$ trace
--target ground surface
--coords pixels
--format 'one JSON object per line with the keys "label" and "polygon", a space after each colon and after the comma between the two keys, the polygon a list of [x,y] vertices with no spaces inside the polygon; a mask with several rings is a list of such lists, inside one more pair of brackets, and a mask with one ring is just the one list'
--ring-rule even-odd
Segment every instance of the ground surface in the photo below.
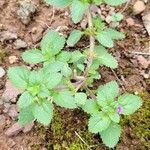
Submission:
{"label": "ground surface", "polygon": [[[120,142],[116,148],[118,150],[145,150],[150,148],[149,139],[150,139],[149,124],[148,124],[150,116],[150,80],[148,76],[149,74],[150,66],[147,65],[149,58],[137,55],[131,52],[139,51],[138,52],[148,53],[149,47],[149,37],[143,25],[141,14],[135,16],[132,12],[132,6],[133,3],[129,4],[123,14],[125,15],[124,19],[118,27],[119,30],[123,31],[126,35],[126,39],[123,41],[117,42],[114,48],[110,50],[119,62],[119,67],[113,72],[106,68],[101,68],[100,71],[102,76],[101,80],[95,82],[95,86],[98,86],[113,79],[118,81],[121,88],[131,92],[138,93],[143,98],[144,104],[142,108],[134,115],[128,118],[124,118],[122,122],[124,126],[124,131]],[[16,121],[17,114],[13,116],[9,114],[9,111],[5,109],[9,103],[9,108],[16,105],[16,101],[5,103],[0,103],[0,150],[24,150],[28,149],[35,150],[46,150],[44,149],[53,150],[51,149],[60,150],[86,150],[87,146],[76,134],[80,135],[85,142],[89,145],[93,145],[92,150],[103,150],[107,149],[101,142],[98,135],[93,135],[87,132],[87,120],[88,116],[83,112],[78,110],[70,111],[59,108],[57,108],[54,121],[50,127],[45,128],[36,123],[30,132],[21,132],[15,136],[11,137],[6,136],[5,133],[9,127],[11,127]],[[27,25],[24,25],[18,17],[17,10],[19,10],[20,4],[18,0],[1,0],[0,3],[0,65],[6,71],[9,66],[23,64],[20,55],[25,49],[17,47],[15,43],[17,39],[21,39],[28,45],[24,46],[28,48],[34,47],[38,47],[39,42],[44,34],[51,29],[58,30],[66,36],[74,28],[80,28],[80,24],[75,26],[70,19],[68,10],[53,9],[52,7],[48,7],[40,0],[33,0],[37,7],[36,11]],[[0,79],[0,95],[2,95],[6,89],[7,74]],[[88,46],[88,42],[86,39],[82,39],[77,48],[83,48],[85,45]],[[102,5],[106,15],[108,13],[110,8]],[[117,10],[123,10],[124,6],[116,9]],[[3,34],[7,31],[9,32],[9,36]],[[95,14],[98,8],[93,8]],[[150,5],[148,2],[147,7]]]}

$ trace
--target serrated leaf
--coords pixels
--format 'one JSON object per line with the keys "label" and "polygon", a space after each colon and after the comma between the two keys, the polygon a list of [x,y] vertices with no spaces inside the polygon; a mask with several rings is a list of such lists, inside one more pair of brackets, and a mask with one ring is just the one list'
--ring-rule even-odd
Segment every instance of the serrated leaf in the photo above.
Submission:
{"label": "serrated leaf", "polygon": [[42,52],[45,57],[46,60],[47,58],[47,60],[51,58],[53,56],[57,54],[61,51],[64,46],[65,42],[65,38],[62,36],[60,36],[58,32],[53,31],[49,31],[43,38],[40,44]]}
{"label": "serrated leaf", "polygon": [[58,7],[62,7],[63,8],[69,5],[72,1],[73,0],[45,0],[47,3],[48,4]]}
{"label": "serrated leaf", "polygon": [[100,133],[103,143],[110,148],[114,148],[118,142],[121,135],[121,129],[120,125],[116,124],[112,124],[114,123],[110,124],[110,126],[105,130],[101,132]]}
{"label": "serrated leaf", "polygon": [[97,133],[107,129],[111,121],[108,116],[103,115],[101,112],[99,113],[98,113],[92,116],[91,117],[89,120],[88,128],[91,133]]}
{"label": "serrated leaf", "polygon": [[26,108],[32,104],[33,104],[34,100],[34,97],[27,91],[25,92],[20,96],[17,104],[18,104],[19,108],[22,108],[20,109],[25,108]]}
{"label": "serrated leaf", "polygon": [[73,47],[80,39],[82,35],[82,32],[79,30],[73,30],[70,35],[67,41],[67,45],[70,45],[68,46]]}
{"label": "serrated leaf", "polygon": [[119,123],[120,121],[120,115],[116,112],[112,113],[110,113],[109,116],[112,121],[116,123]]}
{"label": "serrated leaf", "polygon": [[57,60],[63,62],[68,62],[71,58],[71,52],[63,51],[57,56]]}
{"label": "serrated leaf", "polygon": [[112,38],[111,38],[107,32],[103,31],[99,33],[96,35],[96,37],[100,44],[101,44],[106,47],[111,48],[114,46]]}
{"label": "serrated leaf", "polygon": [[122,4],[128,1],[126,0],[104,0],[106,4],[107,3],[109,5],[113,6],[117,6]]}
{"label": "serrated leaf", "polygon": [[123,15],[120,13],[113,13],[110,19],[111,21],[115,22],[119,22],[123,19]]}
{"label": "serrated leaf", "polygon": [[45,99],[43,99],[41,103],[36,103],[34,106],[32,112],[33,110],[33,114],[35,118],[36,119],[38,119],[36,120],[44,125],[49,125],[52,119],[53,115],[53,106],[51,102]]}
{"label": "serrated leaf", "polygon": [[74,98],[72,93],[69,91],[63,91],[58,93],[57,93],[53,95],[54,102],[59,106],[72,109],[77,108],[77,106],[75,102],[75,98]]}
{"label": "serrated leaf", "polygon": [[72,56],[70,61],[68,62],[70,63],[74,63],[78,61],[85,56],[79,51],[74,51],[73,53],[72,51]]}
{"label": "serrated leaf", "polygon": [[106,29],[105,32],[107,32],[107,35],[108,33],[111,38],[117,40],[126,38],[124,37],[126,36],[122,33],[110,28]]}
{"label": "serrated leaf", "polygon": [[78,106],[79,105],[84,105],[85,104],[87,99],[87,95],[85,93],[79,92],[75,94],[75,100]]}
{"label": "serrated leaf", "polygon": [[122,108],[123,106],[123,110],[122,114],[127,115],[133,114],[133,113],[139,109],[142,105],[142,101],[140,97],[132,94],[126,93],[128,94],[125,94],[119,97],[118,99],[118,103],[119,103]]}
{"label": "serrated leaf", "polygon": [[22,55],[22,59],[27,63],[31,64],[35,64],[43,62],[45,60],[43,54],[42,56],[42,52],[40,50],[36,49],[32,49],[25,51]]}
{"label": "serrated leaf", "polygon": [[99,113],[99,106],[97,104],[95,100],[90,100],[92,99],[86,101],[85,106],[84,104],[81,108],[86,112],[92,115]]}
{"label": "serrated leaf", "polygon": [[115,96],[116,98],[119,93],[119,89],[118,85],[116,81],[112,81],[104,85],[99,87],[98,89],[97,96],[97,101],[100,106],[106,106],[111,102],[112,102],[113,99],[114,101]]}
{"label": "serrated leaf", "polygon": [[55,87],[61,82],[62,78],[62,74],[58,73],[51,73],[53,74],[48,74],[45,79],[44,83],[45,83],[48,89],[53,89]]}
{"label": "serrated leaf", "polygon": [[22,89],[26,89],[27,87],[28,82],[29,78],[30,71],[26,68],[24,67],[10,67],[8,70],[8,76],[11,81],[15,87]]}
{"label": "serrated leaf", "polygon": [[117,68],[118,64],[117,60],[110,54],[108,53],[104,47],[100,46],[99,46],[95,48],[95,50],[97,54],[97,56],[96,57],[99,62],[99,65],[104,65],[113,69]]}
{"label": "serrated leaf", "polygon": [[19,118],[18,123],[23,126],[24,126],[30,123],[34,120],[34,117],[32,113],[32,105],[28,107],[27,107],[24,109],[20,109],[19,116]]}
{"label": "serrated leaf", "polygon": [[78,0],[73,0],[71,7],[71,13],[72,19],[74,23],[79,23],[83,16],[85,12],[88,7],[88,3],[84,3]]}

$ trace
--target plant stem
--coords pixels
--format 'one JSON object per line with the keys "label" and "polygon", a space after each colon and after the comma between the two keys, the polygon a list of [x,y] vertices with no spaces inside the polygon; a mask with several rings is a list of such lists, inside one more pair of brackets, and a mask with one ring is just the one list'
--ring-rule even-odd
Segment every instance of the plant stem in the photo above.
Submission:
{"label": "plant stem", "polygon": [[[87,66],[84,74],[86,78],[88,75],[88,73],[93,61],[93,54],[95,46],[95,39],[93,35],[90,35],[90,57],[89,55]],[[93,28],[92,15],[91,14],[90,7],[87,11],[88,24],[89,28]]]}

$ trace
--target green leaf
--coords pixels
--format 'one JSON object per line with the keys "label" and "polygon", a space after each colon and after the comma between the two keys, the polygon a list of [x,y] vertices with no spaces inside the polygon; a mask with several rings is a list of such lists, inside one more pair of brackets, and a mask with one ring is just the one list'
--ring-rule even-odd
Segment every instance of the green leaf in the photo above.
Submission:
{"label": "green leaf", "polygon": [[86,105],[81,106],[84,111],[92,115],[99,113],[99,107],[96,102],[95,100],[89,99],[91,100],[87,100],[85,104]]}
{"label": "green leaf", "polygon": [[44,61],[44,59],[43,55],[41,51],[37,49],[31,49],[27,51],[25,51],[22,55],[22,59],[27,63],[32,64],[36,64]]}
{"label": "green leaf", "polygon": [[30,123],[34,120],[34,117],[32,113],[32,104],[31,106],[24,108],[26,109],[21,109],[19,114],[19,118],[18,122],[20,125],[24,126]]}
{"label": "green leaf", "polygon": [[79,23],[83,16],[85,12],[88,7],[88,3],[84,3],[78,0],[73,0],[71,7],[71,13],[72,19],[74,23]]}
{"label": "green leaf", "polygon": [[37,71],[32,70],[34,71],[31,71],[30,75],[29,76],[29,86],[38,85],[44,82],[42,81],[45,79],[43,79],[45,75],[44,74],[42,70],[41,69]]}
{"label": "green leaf", "polygon": [[65,38],[62,36],[60,36],[58,32],[53,31],[49,31],[43,38],[40,44],[42,51],[42,52],[45,57],[45,59],[49,60],[51,57],[59,53],[64,46],[65,42]]}
{"label": "green leaf", "polygon": [[15,87],[16,86],[18,88],[22,89],[26,89],[27,87],[28,82],[29,78],[30,71],[26,68],[24,67],[9,67],[8,72],[8,76],[11,81]]}
{"label": "green leaf", "polygon": [[62,7],[63,8],[69,5],[72,1],[73,0],[45,0],[47,3],[48,4],[58,7]]}
{"label": "green leaf", "polygon": [[34,102],[34,97],[27,91],[25,92],[19,97],[18,104],[19,108],[22,108],[20,109],[25,108],[29,106]]}
{"label": "green leaf", "polygon": [[115,22],[119,22],[123,19],[123,15],[120,13],[113,13],[110,19],[111,19],[111,21]]}
{"label": "green leaf", "polygon": [[88,127],[90,132],[93,133],[97,133],[107,129],[111,121],[108,116],[106,116],[100,112],[101,113],[98,113],[92,116],[91,117],[89,120],[89,122]]}
{"label": "green leaf", "polygon": [[68,62],[71,58],[71,52],[63,51],[57,56],[57,60],[63,62]]}
{"label": "green leaf", "polygon": [[122,108],[123,106],[123,113],[124,115],[128,115],[132,114],[139,109],[142,105],[142,101],[140,97],[132,94],[126,93],[128,94],[125,94],[119,97],[118,100],[119,106],[120,104]]}
{"label": "green leaf", "polygon": [[113,69],[117,68],[118,67],[118,63],[116,59],[110,54],[108,53],[104,47],[100,46],[99,46],[95,48],[95,50],[97,54],[97,56],[96,57],[99,62],[99,65],[104,65]]}
{"label": "green leaf", "polygon": [[109,5],[113,6],[117,6],[122,4],[128,1],[126,0],[104,0],[106,4],[107,3]]}
{"label": "green leaf", "polygon": [[72,109],[77,108],[77,106],[75,102],[75,98],[74,98],[72,93],[69,91],[63,91],[58,93],[57,93],[53,95],[54,102],[59,106]]}
{"label": "green leaf", "polygon": [[36,119],[38,119],[36,120],[44,125],[49,125],[52,119],[53,115],[53,106],[51,102],[45,99],[43,99],[41,103],[36,103],[34,106],[32,112],[33,110],[33,114],[35,118]]}
{"label": "green leaf", "polygon": [[67,41],[67,45],[70,45],[68,46],[73,47],[80,39],[82,35],[82,32],[79,30],[73,30],[70,35]]}
{"label": "green leaf", "polygon": [[62,78],[62,74],[58,73],[55,73],[47,75],[44,82],[46,83],[48,89],[53,89],[55,87],[61,82]]}
{"label": "green leaf", "polygon": [[101,132],[100,133],[103,143],[110,148],[114,148],[118,142],[121,135],[121,129],[120,125],[116,124],[112,124],[114,123],[110,124],[110,126],[105,130]]}
{"label": "green leaf", "polygon": [[126,36],[122,33],[110,28],[106,29],[105,32],[107,32],[111,38],[112,39],[119,40],[120,39],[124,39],[125,37]]}
{"label": "green leaf", "polygon": [[70,63],[74,63],[78,61],[82,58],[84,58],[84,55],[79,51],[74,51],[73,53],[72,51],[72,56],[70,62]]}
{"label": "green leaf", "polygon": [[93,19],[93,23],[95,27],[97,32],[101,32],[105,27],[105,24],[102,19],[98,16]]}
{"label": "green leaf", "polygon": [[98,88],[97,99],[98,104],[103,107],[104,106],[106,106],[110,104],[119,93],[119,89],[118,85],[116,81],[112,81],[108,83],[102,86],[101,86]]}
{"label": "green leaf", "polygon": [[114,46],[113,41],[112,39],[106,31],[103,31],[99,33],[96,35],[96,37],[100,44],[101,44],[106,47],[111,48]]}
{"label": "green leaf", "polygon": [[116,123],[119,123],[120,121],[120,115],[116,112],[112,113],[110,113],[109,116],[112,121]]}
{"label": "green leaf", "polygon": [[87,95],[85,93],[79,92],[75,94],[75,100],[78,106],[79,105],[84,105],[85,104],[87,99]]}

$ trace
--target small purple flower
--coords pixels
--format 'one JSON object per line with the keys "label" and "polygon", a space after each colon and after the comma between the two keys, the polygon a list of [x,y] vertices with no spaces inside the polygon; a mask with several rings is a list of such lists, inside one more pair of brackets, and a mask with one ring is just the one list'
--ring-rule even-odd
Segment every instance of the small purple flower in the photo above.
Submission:
{"label": "small purple flower", "polygon": [[122,114],[123,112],[123,107],[122,106],[118,106],[117,109],[118,114]]}

